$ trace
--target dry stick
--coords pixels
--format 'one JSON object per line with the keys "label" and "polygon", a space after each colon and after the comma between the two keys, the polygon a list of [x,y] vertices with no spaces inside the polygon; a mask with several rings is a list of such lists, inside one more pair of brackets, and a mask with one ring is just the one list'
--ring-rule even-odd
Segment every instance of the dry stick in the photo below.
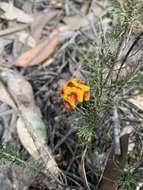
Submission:
{"label": "dry stick", "polygon": [[77,150],[78,150],[78,146],[79,145],[75,146],[73,154],[68,166],[66,170],[66,171],[70,171],[72,166],[75,160],[76,164],[77,162],[78,164],[77,159],[80,158],[80,156],[76,156]]}
{"label": "dry stick", "polygon": [[0,112],[0,117],[8,115],[13,113],[14,111],[11,109],[3,112]]}
{"label": "dry stick", "polygon": [[87,150],[87,146],[86,146],[83,152],[81,160],[81,176],[83,180],[83,182],[87,190],[91,190],[91,188],[89,186],[86,174],[85,167],[85,158]]}
{"label": "dry stick", "polygon": [[71,134],[77,131],[77,129],[70,129],[67,133],[61,140],[61,141],[58,142],[55,147],[53,151],[54,152],[64,143]]}
{"label": "dry stick", "polygon": [[[110,150],[109,150],[104,163],[104,167],[101,174],[98,182],[95,188],[95,190],[98,190],[99,188],[100,182],[101,182],[103,178],[110,181],[109,177],[108,179],[107,178],[105,177],[103,176],[105,171],[108,160],[111,152],[111,147]],[[111,181],[112,183],[112,180]]]}
{"label": "dry stick", "polygon": [[[120,62],[120,67],[117,74],[115,82],[116,83],[117,81],[122,68],[126,60],[134,46],[138,41],[140,38],[140,37],[136,39],[134,43],[133,43],[131,47],[128,51],[126,55],[123,59],[122,61],[118,61],[120,60],[121,53],[124,47],[126,40],[126,36],[128,32],[128,26],[126,26],[124,34],[123,34],[121,42],[119,44],[116,56],[116,61],[119,62]],[[115,154],[120,155],[121,155],[120,140],[120,125],[118,115],[117,109],[115,106],[113,109],[113,128],[114,138]],[[111,72],[111,78],[112,76],[112,72],[116,65],[115,63],[117,62],[114,62]],[[109,76],[110,77],[110,73],[109,71],[109,75],[108,77],[107,75],[107,80]]]}
{"label": "dry stick", "polygon": [[[78,176],[70,172],[66,171],[64,171],[64,172],[69,180],[70,180],[77,185],[77,186],[82,187],[81,182],[82,184],[82,179]],[[74,181],[74,179],[75,179],[75,180]],[[79,182],[78,183],[78,181],[79,181]],[[74,186],[73,185],[73,187],[74,187]],[[78,190],[78,189],[77,188],[77,190]]]}
{"label": "dry stick", "polygon": [[126,26],[125,29],[124,34],[123,32],[122,37],[120,43],[119,43],[117,51],[115,60],[112,65],[111,69],[110,69],[108,74],[105,80],[104,85],[107,84],[108,81],[111,76],[112,79],[113,72],[116,65],[116,63],[118,63],[120,59],[120,57],[119,57],[122,50],[123,45],[124,47],[125,37],[128,31],[128,26]]}
{"label": "dry stick", "polygon": [[29,25],[31,24],[25,24],[25,25],[14,27],[16,28],[10,28],[3,30],[0,31],[0,37],[8,35],[12,33],[18,32],[22,30],[26,29],[31,26]]}
{"label": "dry stick", "polygon": [[118,114],[117,108],[118,107],[114,106],[113,111],[113,118],[112,116],[113,123],[113,127],[114,141],[114,150],[116,155],[121,155],[120,139],[120,124]]}
{"label": "dry stick", "polygon": [[120,66],[116,79],[116,82],[118,80],[120,72],[121,72],[123,66],[129,55],[133,49],[135,45],[136,45],[143,35],[143,32],[139,34],[129,49],[127,53],[123,59]]}

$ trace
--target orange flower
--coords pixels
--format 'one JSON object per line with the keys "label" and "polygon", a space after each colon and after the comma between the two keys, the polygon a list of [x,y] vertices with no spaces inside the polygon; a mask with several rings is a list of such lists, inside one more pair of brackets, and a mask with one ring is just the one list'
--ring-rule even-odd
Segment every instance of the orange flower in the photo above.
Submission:
{"label": "orange flower", "polygon": [[76,103],[78,102],[89,101],[90,97],[90,91],[89,93],[90,87],[86,85],[85,85],[83,80],[77,79],[71,79],[67,81],[62,87],[61,93],[62,97],[64,100],[64,106],[67,108],[71,108],[75,109],[76,107]]}

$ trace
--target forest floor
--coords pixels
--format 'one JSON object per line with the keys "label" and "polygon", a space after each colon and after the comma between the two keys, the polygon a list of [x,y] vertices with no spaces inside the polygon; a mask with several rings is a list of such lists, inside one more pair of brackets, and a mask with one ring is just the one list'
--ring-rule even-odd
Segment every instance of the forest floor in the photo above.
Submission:
{"label": "forest floor", "polygon": [[[121,0],[117,0],[117,7],[109,0],[24,0],[0,0],[0,139],[1,143],[0,152],[0,190],[7,190],[63,190],[139,190],[143,189],[143,103],[142,84],[143,80],[142,69],[142,59],[143,53],[142,49],[143,23],[140,16],[131,24],[131,16],[127,19],[129,14],[138,8],[139,3],[143,3],[139,0],[128,1],[130,6],[135,1],[137,8],[132,10]],[[48,174],[40,167],[39,160],[44,160],[46,167],[51,167]],[[74,89],[74,95],[67,100],[64,95]],[[33,132],[29,136],[26,126],[36,132],[36,141]],[[60,172],[60,176],[57,180],[55,171],[57,167]],[[50,154],[53,166],[49,166],[49,158],[46,154]],[[121,23],[118,23],[118,15]]]}

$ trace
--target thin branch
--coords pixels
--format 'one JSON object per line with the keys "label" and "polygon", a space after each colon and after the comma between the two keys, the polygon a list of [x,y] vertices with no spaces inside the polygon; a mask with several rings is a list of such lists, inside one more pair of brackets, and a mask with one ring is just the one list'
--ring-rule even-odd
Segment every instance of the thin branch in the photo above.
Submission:
{"label": "thin branch", "polygon": [[112,116],[113,123],[113,127],[114,141],[114,146],[115,154],[117,155],[121,155],[120,139],[120,124],[118,114],[117,108],[118,107],[114,106],[113,111],[113,118]]}
{"label": "thin branch", "polygon": [[123,66],[127,59],[129,55],[133,49],[135,45],[136,45],[143,35],[143,32],[138,35],[129,49],[126,54],[122,61],[117,75],[116,80],[117,81],[119,77],[119,75],[121,71]]}

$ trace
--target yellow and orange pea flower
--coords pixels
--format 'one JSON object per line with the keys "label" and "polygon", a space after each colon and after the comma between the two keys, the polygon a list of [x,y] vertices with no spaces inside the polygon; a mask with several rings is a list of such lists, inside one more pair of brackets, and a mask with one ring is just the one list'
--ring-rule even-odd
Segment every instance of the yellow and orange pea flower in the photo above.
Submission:
{"label": "yellow and orange pea flower", "polygon": [[78,102],[89,101],[90,97],[90,87],[84,84],[84,81],[79,79],[74,79],[74,78],[69,80],[62,86],[61,95],[64,101],[64,106],[67,108],[71,108],[75,109]]}

